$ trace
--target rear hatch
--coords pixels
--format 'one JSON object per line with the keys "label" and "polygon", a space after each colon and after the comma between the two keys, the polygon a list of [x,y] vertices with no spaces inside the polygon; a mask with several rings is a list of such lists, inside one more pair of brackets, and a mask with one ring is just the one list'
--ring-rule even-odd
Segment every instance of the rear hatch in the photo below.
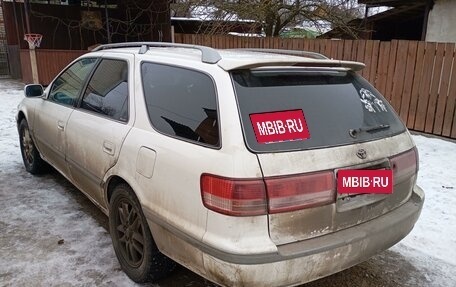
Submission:
{"label": "rear hatch", "polygon": [[[268,196],[270,238],[278,245],[284,244],[315,237],[356,225],[384,214],[399,206],[407,200],[416,181],[417,155],[412,140],[403,124],[387,101],[369,83],[352,71],[340,69],[282,68],[261,68],[249,70],[239,70],[231,72],[236,93],[246,146],[257,155],[265,179]],[[368,169],[393,170],[394,189],[392,194],[338,194],[337,189],[337,176],[340,169]]]}

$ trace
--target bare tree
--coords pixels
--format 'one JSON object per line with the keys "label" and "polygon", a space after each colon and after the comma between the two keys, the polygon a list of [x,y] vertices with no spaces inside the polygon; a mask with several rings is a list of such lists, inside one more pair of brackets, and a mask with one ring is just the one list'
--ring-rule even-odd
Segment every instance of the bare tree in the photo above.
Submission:
{"label": "bare tree", "polygon": [[[229,26],[229,22],[238,21],[252,20],[260,24],[266,36],[278,36],[283,29],[287,27],[291,27],[306,22],[312,22],[317,27],[323,23],[327,23],[333,27],[337,27],[351,34],[354,34],[353,28],[346,24],[351,20],[358,17],[362,17],[362,13],[360,8],[355,0],[176,0],[172,7],[176,9],[176,15],[186,15],[187,18],[197,7],[206,9],[206,20],[219,21],[220,25],[223,24]],[[207,33],[211,31],[203,31]]]}
{"label": "bare tree", "polygon": [[171,1],[171,16],[174,17],[180,17],[191,18],[193,15],[194,10],[198,8],[200,5],[204,5],[206,1],[198,0],[174,0],[176,1]]}

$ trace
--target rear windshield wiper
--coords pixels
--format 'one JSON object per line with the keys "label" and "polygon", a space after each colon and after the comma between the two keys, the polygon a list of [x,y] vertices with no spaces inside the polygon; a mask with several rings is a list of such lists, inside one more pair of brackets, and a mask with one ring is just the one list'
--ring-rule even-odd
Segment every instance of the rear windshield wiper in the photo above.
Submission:
{"label": "rear windshield wiper", "polygon": [[351,129],[349,130],[349,134],[352,138],[356,138],[358,134],[363,132],[367,132],[369,133],[386,129],[390,129],[390,125],[386,124],[381,124],[379,125],[365,128]]}

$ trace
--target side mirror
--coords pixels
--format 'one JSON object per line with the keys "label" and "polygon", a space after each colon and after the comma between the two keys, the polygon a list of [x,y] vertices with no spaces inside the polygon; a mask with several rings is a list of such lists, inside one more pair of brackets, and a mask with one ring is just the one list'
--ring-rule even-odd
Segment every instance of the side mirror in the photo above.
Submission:
{"label": "side mirror", "polygon": [[24,91],[26,97],[39,97],[43,95],[44,91],[44,89],[42,85],[38,84],[31,84],[25,86]]}

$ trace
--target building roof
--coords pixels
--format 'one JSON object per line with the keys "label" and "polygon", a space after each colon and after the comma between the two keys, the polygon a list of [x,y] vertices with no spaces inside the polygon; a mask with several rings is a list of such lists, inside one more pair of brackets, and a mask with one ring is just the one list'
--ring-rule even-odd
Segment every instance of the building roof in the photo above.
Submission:
{"label": "building roof", "polygon": [[[377,14],[370,16],[365,19],[359,18],[351,21],[346,25],[351,28],[362,38],[369,38],[383,40],[400,39],[419,40],[421,36],[422,23],[426,8],[426,1],[385,1],[376,0],[378,1],[359,0],[361,2],[367,2],[378,3],[383,2],[402,2],[395,4],[395,8],[387,10]],[[353,35],[349,35],[342,29],[336,28],[318,37],[320,38],[354,38]],[[374,36],[379,31],[382,36],[376,37]],[[369,33],[369,37],[361,36]],[[408,30],[410,36],[406,36]],[[388,33],[391,36],[385,38]],[[421,23],[417,25],[417,21]]]}
{"label": "building roof", "polygon": [[405,6],[419,4],[425,4],[430,1],[426,0],[358,0],[359,5],[360,4],[366,4],[366,5],[375,7],[382,6],[396,7],[401,6]]}

